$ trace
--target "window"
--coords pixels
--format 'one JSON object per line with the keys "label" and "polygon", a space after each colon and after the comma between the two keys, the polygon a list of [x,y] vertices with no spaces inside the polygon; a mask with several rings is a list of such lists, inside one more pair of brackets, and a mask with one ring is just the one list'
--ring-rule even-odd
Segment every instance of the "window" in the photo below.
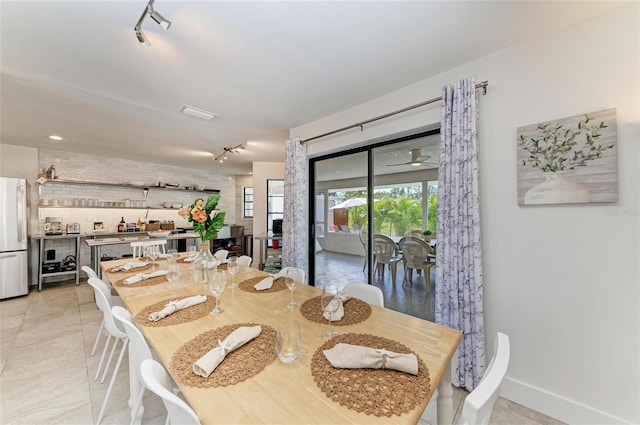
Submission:
{"label": "window", "polygon": [[[274,219],[282,219],[284,211],[284,180],[267,180],[267,231],[274,233],[273,224]],[[270,241],[270,247],[272,241]]]}
{"label": "window", "polygon": [[253,187],[244,187],[243,192],[243,218],[253,218]]}

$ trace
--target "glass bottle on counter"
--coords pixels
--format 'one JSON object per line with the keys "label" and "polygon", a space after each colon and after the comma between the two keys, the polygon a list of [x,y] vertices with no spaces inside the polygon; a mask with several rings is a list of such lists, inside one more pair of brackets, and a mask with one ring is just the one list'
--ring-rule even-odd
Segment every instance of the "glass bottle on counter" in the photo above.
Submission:
{"label": "glass bottle on counter", "polygon": [[126,230],[126,223],[123,216],[121,219],[121,221],[118,225],[117,230],[119,232],[125,232]]}

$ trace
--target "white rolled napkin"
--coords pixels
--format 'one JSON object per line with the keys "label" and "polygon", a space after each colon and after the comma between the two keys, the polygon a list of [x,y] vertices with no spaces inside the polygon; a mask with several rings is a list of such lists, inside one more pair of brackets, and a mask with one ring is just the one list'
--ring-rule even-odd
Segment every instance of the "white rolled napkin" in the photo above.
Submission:
{"label": "white rolled napkin", "polygon": [[128,285],[152,278],[162,276],[167,274],[167,270],[159,270],[149,273],[139,273],[124,280],[124,283]]}
{"label": "white rolled napkin", "polygon": [[222,341],[218,341],[218,346],[207,353],[193,364],[192,369],[198,375],[207,378],[224,359],[227,354],[259,336],[262,330],[261,325],[250,327],[240,327],[234,331]]}
{"label": "white rolled napkin", "polygon": [[384,369],[392,369],[415,375],[418,375],[418,363],[416,355],[412,353],[408,354],[401,354],[383,349],[379,349],[343,343],[338,343],[331,349],[323,351],[324,355],[334,368],[361,368]]}
{"label": "white rolled napkin", "polygon": [[158,321],[167,316],[172,314],[177,311],[180,310],[203,303],[207,300],[207,297],[203,295],[196,295],[179,300],[171,301],[161,310],[157,312],[153,312],[148,316],[148,320],[153,322]]}
{"label": "white rolled napkin", "polygon": [[136,262],[130,262],[113,268],[109,271],[112,272],[127,271],[132,269],[146,266],[149,263],[145,262],[142,262],[138,261]]}
{"label": "white rolled napkin", "polygon": [[272,287],[274,280],[273,276],[269,276],[267,277],[256,284],[254,286],[255,289],[259,291],[269,289]]}
{"label": "white rolled napkin", "polygon": [[[337,302],[339,305],[337,311],[333,313],[330,313],[326,311],[323,313],[323,317],[328,320],[333,321],[337,321],[341,320],[344,316],[344,303],[353,297],[344,293],[340,293],[329,303],[329,307],[334,307]],[[333,311],[333,308],[328,309]]]}

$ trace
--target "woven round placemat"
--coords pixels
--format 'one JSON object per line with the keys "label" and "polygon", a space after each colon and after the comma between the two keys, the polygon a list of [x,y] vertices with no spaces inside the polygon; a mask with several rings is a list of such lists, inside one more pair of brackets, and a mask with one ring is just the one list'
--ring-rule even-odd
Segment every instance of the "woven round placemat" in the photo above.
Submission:
{"label": "woven round placemat", "polygon": [[[177,382],[190,386],[205,388],[234,385],[256,375],[275,360],[276,356],[275,349],[275,329],[267,325],[256,323],[243,323],[239,324],[228,325],[202,333],[179,348],[173,356],[170,365],[171,374]],[[232,332],[240,327],[261,325],[262,331],[260,335],[239,348],[229,353],[218,367],[206,379],[193,372],[192,367],[193,363],[203,356],[210,350],[218,346],[218,341],[222,341]]]}
{"label": "woven round placemat", "polygon": [[[176,263],[183,264],[189,264],[189,265],[193,263],[193,261],[188,261],[190,262],[184,261],[188,258],[187,257],[183,257],[176,260]],[[226,263],[222,263],[217,266],[217,270],[227,270],[227,265]]]}
{"label": "woven round placemat", "polygon": [[358,412],[363,412],[368,415],[383,416],[401,415],[411,411],[428,395],[430,387],[430,380],[427,368],[423,361],[418,356],[418,372],[416,376],[406,373],[388,369],[344,369],[334,368],[325,357],[323,350],[332,349],[337,343],[345,343],[392,351],[405,354],[412,352],[409,348],[398,342],[382,337],[366,334],[349,333],[342,335],[337,335],[319,347],[313,355],[311,363],[311,373],[317,385],[331,400]]}
{"label": "woven round placemat", "polygon": [[135,317],[136,322],[144,326],[151,327],[159,327],[176,325],[193,321],[199,319],[208,315],[211,310],[215,307],[215,297],[211,296],[207,296],[207,300],[203,303],[180,310],[158,321],[148,321],[149,314],[160,311],[171,301],[176,300],[176,298],[169,298],[159,302],[150,305],[141,310]]}
{"label": "woven round placemat", "polygon": [[[108,270],[109,273],[123,274],[126,273],[135,273],[148,270],[153,266],[151,264],[147,264],[147,265],[139,267],[135,267],[128,270],[114,271]],[[117,267],[113,267],[112,269],[117,269]]]}
{"label": "woven round placemat", "polygon": [[277,279],[275,279],[271,288],[259,291],[254,288],[254,285],[258,283],[268,276],[257,276],[259,277],[250,278],[243,281],[239,283],[239,287],[243,290],[252,293],[264,293],[275,292],[287,289],[284,276]]}
{"label": "woven round placemat", "polygon": [[187,261],[185,260],[189,257],[181,257],[183,258],[178,258],[176,261],[176,263],[185,264],[191,264],[194,262],[192,261]]}
{"label": "woven round placemat", "polygon": [[[365,320],[371,315],[372,310],[369,304],[357,298],[352,298],[345,302],[344,306],[345,313],[342,319],[336,321],[332,321],[332,325],[342,326],[355,324]],[[303,302],[300,308],[301,314],[306,318],[312,321],[320,323],[327,324],[328,320],[324,318],[320,300],[322,296],[316,296]]]}
{"label": "woven round placemat", "polygon": [[125,278],[119,280],[114,283],[114,286],[123,287],[137,287],[148,286],[168,282],[166,275],[155,277],[146,280],[142,280],[138,282],[131,284],[125,284],[124,282]]}
{"label": "woven round placemat", "polygon": [[165,258],[159,257],[154,260],[152,260],[148,257],[138,257],[137,259],[138,261],[153,262],[161,261],[165,261],[169,258]]}

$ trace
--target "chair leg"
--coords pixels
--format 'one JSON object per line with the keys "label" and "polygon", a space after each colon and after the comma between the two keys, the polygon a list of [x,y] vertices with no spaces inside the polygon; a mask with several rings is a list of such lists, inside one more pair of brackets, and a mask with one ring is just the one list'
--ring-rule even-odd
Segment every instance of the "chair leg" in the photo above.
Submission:
{"label": "chair leg", "polygon": [[392,283],[394,287],[396,285],[397,263],[391,263],[389,266],[391,270]]}
{"label": "chair leg", "polygon": [[427,295],[429,294],[430,290],[431,283],[430,280],[430,272],[431,266],[428,267],[424,269],[426,287],[426,291]]}
{"label": "chair leg", "polygon": [[100,383],[104,383],[109,366],[111,364],[115,350],[117,346],[117,340],[114,336],[115,341],[109,356],[107,363],[106,363]]}
{"label": "chair leg", "polygon": [[[126,351],[128,343],[128,339],[123,339],[123,343],[120,354],[112,375],[101,409],[96,425],[99,425],[104,415],[108,402],[108,401],[120,368],[124,354]],[[117,339],[114,346],[114,349],[117,344]]]}
{"label": "chair leg", "polygon": [[102,334],[102,333],[104,326],[104,318],[103,318],[94,343],[90,356],[94,356],[95,353],[97,348],[98,343]]}
{"label": "chair leg", "polygon": [[134,425],[137,423],[139,424],[141,418],[138,418],[139,413],[141,406],[142,408],[144,393],[145,395],[145,388],[142,384],[138,396],[133,407],[132,408],[132,413],[130,425]]}
{"label": "chair leg", "polygon": [[97,370],[95,375],[94,380],[98,380],[98,378],[102,369],[102,367],[105,357],[107,350],[108,352],[108,347],[111,341],[112,336],[108,333],[107,338],[105,344]]}

